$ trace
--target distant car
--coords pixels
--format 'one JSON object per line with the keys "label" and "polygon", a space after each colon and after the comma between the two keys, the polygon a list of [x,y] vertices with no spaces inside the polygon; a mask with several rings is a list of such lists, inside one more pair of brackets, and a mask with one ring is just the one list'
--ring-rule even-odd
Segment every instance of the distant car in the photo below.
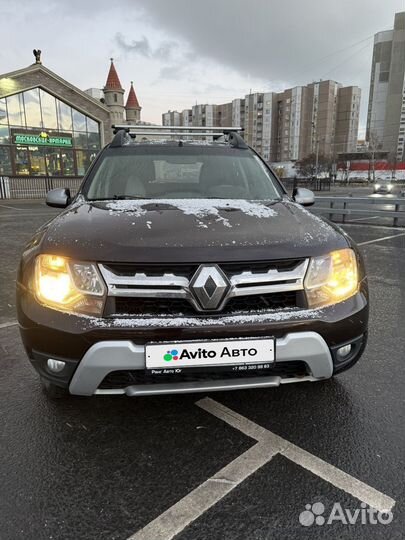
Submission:
{"label": "distant car", "polygon": [[378,179],[374,185],[373,188],[373,192],[376,194],[391,194],[393,191],[394,187],[393,183],[389,180],[382,179]]}

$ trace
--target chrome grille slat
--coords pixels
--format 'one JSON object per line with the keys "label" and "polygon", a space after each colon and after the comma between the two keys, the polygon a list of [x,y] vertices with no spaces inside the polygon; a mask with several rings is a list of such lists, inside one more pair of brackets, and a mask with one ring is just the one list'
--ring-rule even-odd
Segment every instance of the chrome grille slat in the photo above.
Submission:
{"label": "chrome grille slat", "polygon": [[284,290],[297,290],[304,288],[304,279],[308,266],[309,261],[307,259],[298,266],[292,270],[286,270],[281,272],[275,268],[263,273],[259,274],[251,272],[244,272],[235,275],[230,278],[231,285],[238,287],[242,285],[256,284],[260,283],[264,285],[266,283],[273,283],[276,281],[290,281],[295,280],[298,287],[293,289],[281,289]]}
{"label": "chrome grille slat", "polygon": [[160,276],[149,276],[144,273],[136,273],[132,276],[120,275],[114,273],[104,265],[100,263],[99,267],[103,277],[108,287],[108,292],[109,296],[135,296],[148,297],[152,296],[167,297],[185,297],[189,284],[189,280],[185,277],[166,273]]}
{"label": "chrome grille slat", "polygon": [[240,288],[232,288],[228,295],[229,298],[238,296],[238,297],[254,295],[267,294],[294,291],[298,291],[303,289],[303,285],[296,283],[289,284],[269,284],[261,286],[244,287]]}

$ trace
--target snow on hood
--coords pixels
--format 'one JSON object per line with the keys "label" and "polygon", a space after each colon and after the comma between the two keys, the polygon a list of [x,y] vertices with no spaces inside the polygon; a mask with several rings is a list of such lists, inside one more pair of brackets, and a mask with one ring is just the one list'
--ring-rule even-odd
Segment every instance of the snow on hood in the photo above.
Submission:
{"label": "snow on hood", "polygon": [[[219,214],[220,210],[239,210],[247,215],[258,218],[267,218],[276,216],[277,212],[263,203],[257,202],[252,202],[241,199],[232,200],[216,199],[146,199],[144,200],[120,200],[108,202],[106,205],[112,215],[117,212],[131,213],[129,214],[134,217],[143,215],[148,211],[144,206],[165,205],[178,209],[186,215],[194,215],[197,219],[212,216],[217,221],[222,222],[224,226],[231,227],[230,221]],[[199,222],[200,226],[207,227],[203,222]]]}

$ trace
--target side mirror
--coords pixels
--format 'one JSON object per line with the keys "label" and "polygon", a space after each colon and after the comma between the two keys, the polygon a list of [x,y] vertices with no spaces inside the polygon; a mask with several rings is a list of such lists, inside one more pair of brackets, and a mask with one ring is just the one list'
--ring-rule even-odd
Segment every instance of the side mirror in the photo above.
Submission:
{"label": "side mirror", "polygon": [[66,208],[71,200],[71,196],[69,188],[57,188],[49,191],[46,196],[46,204],[51,207],[62,208]]}
{"label": "side mirror", "polygon": [[299,188],[301,187],[294,189],[293,196],[292,195],[293,199],[296,203],[303,205],[301,206],[310,206],[314,204],[315,202],[315,197],[314,193],[310,190],[305,188]]}

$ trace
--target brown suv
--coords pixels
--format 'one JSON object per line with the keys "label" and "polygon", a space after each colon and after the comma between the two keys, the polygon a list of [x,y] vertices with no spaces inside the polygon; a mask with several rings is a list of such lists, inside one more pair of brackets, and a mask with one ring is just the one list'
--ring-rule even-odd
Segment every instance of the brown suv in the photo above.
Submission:
{"label": "brown suv", "polygon": [[367,342],[368,296],[366,277],[362,259],[354,242],[337,226],[311,214],[304,207],[314,203],[313,192],[298,188],[291,199],[273,172],[254,150],[248,147],[239,133],[232,131],[198,142],[189,134],[168,140],[137,142],[136,135],[120,129],[112,142],[103,149],[87,173],[78,193],[72,200],[68,189],[49,191],[46,204],[66,209],[36,232],[22,255],[17,281],[18,317],[24,346],[48,393],[54,396],[66,393],[81,395],[108,394],[144,395],[276,386],[281,383],[324,380],[352,366],[359,359]]}

